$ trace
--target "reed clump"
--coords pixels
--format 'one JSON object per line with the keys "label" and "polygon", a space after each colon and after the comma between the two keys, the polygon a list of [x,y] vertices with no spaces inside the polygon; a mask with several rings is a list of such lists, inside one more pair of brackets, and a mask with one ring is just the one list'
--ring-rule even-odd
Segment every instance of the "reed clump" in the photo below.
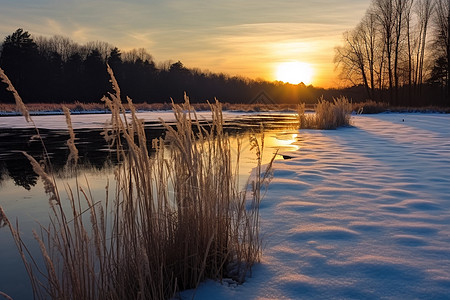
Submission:
{"label": "reed clump", "polygon": [[298,110],[299,128],[304,129],[335,129],[339,127],[350,125],[350,117],[352,110],[352,105],[346,97],[341,97],[337,98],[334,98],[332,102],[326,101],[325,99],[321,98],[315,106],[315,114],[305,114],[305,104],[303,103],[298,105]]}
{"label": "reed clump", "polygon": [[[78,179],[75,188],[65,185],[68,197],[66,202],[60,195],[52,176],[36,166],[36,170],[49,184],[48,190],[52,203],[50,225],[34,233],[40,246],[45,266],[43,270],[24,245],[17,228],[12,225],[0,208],[0,215],[5,223],[9,226],[30,277],[36,299],[169,299],[179,291],[196,287],[205,278],[217,279],[230,278],[241,284],[253,264],[259,260],[261,252],[261,241],[259,235],[259,206],[262,196],[261,191],[270,178],[273,159],[265,169],[261,164],[264,146],[263,141],[253,137],[251,143],[257,158],[255,174],[245,190],[239,189],[239,151],[232,151],[229,136],[224,132],[221,104],[217,101],[210,105],[212,120],[208,128],[201,126],[188,98],[180,105],[172,104],[176,122],[175,127],[163,123],[167,130],[166,137],[151,141],[147,140],[143,123],[136,114],[132,101],[128,97],[127,110],[121,101],[120,90],[112,71],[108,66],[114,91],[102,99],[111,112],[111,120],[103,134],[115,152],[119,161],[115,171],[115,181],[105,187],[105,199],[96,199],[91,195],[88,179],[83,186]],[[77,158],[73,135],[68,142],[72,154],[69,158],[75,166]]]}

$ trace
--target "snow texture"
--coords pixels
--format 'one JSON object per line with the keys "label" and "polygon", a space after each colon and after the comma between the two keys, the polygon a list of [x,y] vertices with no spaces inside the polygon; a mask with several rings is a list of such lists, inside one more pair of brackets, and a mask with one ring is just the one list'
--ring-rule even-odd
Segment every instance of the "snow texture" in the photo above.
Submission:
{"label": "snow texture", "polygon": [[294,158],[275,162],[275,176],[261,207],[262,232],[265,244],[261,262],[253,267],[252,274],[243,285],[239,286],[209,281],[201,284],[197,291],[186,291],[181,294],[183,299],[227,299],[450,299],[450,115],[428,114],[383,114],[368,116],[352,116],[353,127],[329,131],[299,130],[298,150],[288,154]]}

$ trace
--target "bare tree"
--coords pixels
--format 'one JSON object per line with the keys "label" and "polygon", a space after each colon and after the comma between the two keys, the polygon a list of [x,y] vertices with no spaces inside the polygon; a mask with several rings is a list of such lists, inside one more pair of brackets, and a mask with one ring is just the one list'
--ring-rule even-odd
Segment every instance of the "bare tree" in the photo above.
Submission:
{"label": "bare tree", "polygon": [[354,84],[362,84],[365,88],[369,99],[376,100],[382,100],[382,92],[379,97],[376,97],[376,90],[382,91],[385,88],[389,88],[392,81],[386,82],[385,76],[387,63],[385,63],[387,52],[386,42],[383,35],[380,35],[381,30],[381,26],[375,9],[369,8],[362,20],[354,30],[347,32],[343,35],[344,45],[340,47],[335,47],[335,63],[341,72],[340,77]]}
{"label": "bare tree", "polygon": [[378,81],[381,86],[382,79],[382,72],[377,73],[375,69],[377,62],[382,67],[383,63],[382,63],[384,55],[384,46],[381,40],[377,35],[378,29],[375,13],[370,9],[366,14],[359,25],[359,34],[363,43],[363,48],[365,53],[365,57],[367,61],[368,74],[369,78],[371,99],[375,100],[375,88],[376,74],[379,78]]}
{"label": "bare tree", "polygon": [[359,28],[355,29],[355,30],[344,33],[344,37],[345,45],[341,47],[336,48],[335,62],[339,68],[341,66],[341,73],[342,77],[346,79],[355,84],[362,82],[367,92],[369,98],[371,98],[371,92],[368,83],[366,72],[366,60],[364,56],[364,51],[362,45],[361,37],[359,32]]}
{"label": "bare tree", "polygon": [[66,37],[58,35],[48,38],[40,36],[35,39],[39,49],[41,53],[45,51],[50,52],[55,52],[61,56],[62,61],[66,62],[70,56],[78,51],[80,47],[77,43]]}
{"label": "bare tree", "polygon": [[[372,5],[356,28],[344,34],[343,45],[336,48],[335,61],[341,72],[341,77],[355,84],[364,86],[370,99],[374,99],[378,93],[381,99],[386,90],[389,94],[389,101],[392,105],[411,104],[415,96],[420,96],[426,84],[431,83],[435,86],[447,86],[450,93],[450,65],[450,34],[450,0],[372,0]],[[433,34],[430,38],[430,25],[433,21],[434,27]],[[429,47],[429,42],[433,40],[433,48]]]}
{"label": "bare tree", "polygon": [[335,62],[338,68],[341,67],[341,77],[355,84],[360,84],[362,83],[366,90],[369,99],[374,99],[375,79],[375,73],[374,69],[376,50],[376,41],[374,21],[375,17],[371,14],[367,14],[366,16],[354,30],[344,33],[344,46],[336,47]]}
{"label": "bare tree", "polygon": [[449,46],[450,42],[449,29],[450,24],[449,20],[450,16],[450,7],[449,0],[436,0],[435,12],[433,16],[433,48],[432,52],[435,63],[433,70],[433,81],[447,86],[447,92],[449,92],[450,85],[449,83],[450,55]]}
{"label": "bare tree", "polygon": [[412,4],[413,0],[373,0],[373,11],[376,16],[380,27],[380,32],[383,40],[387,62],[383,64],[387,70],[388,78],[388,88],[390,92],[390,104],[399,105],[399,87],[403,84],[400,81],[402,73],[408,73],[401,69],[404,57],[403,53],[406,47],[411,46],[404,41],[408,41],[408,17],[410,16],[409,11]]}
{"label": "bare tree", "polygon": [[415,80],[416,85],[419,87],[419,94],[421,90],[420,88],[423,83],[424,68],[425,52],[426,47],[428,26],[431,15],[434,8],[434,3],[430,0],[418,0],[416,8],[418,17],[419,36],[418,37],[419,41],[417,51],[416,69]]}
{"label": "bare tree", "polygon": [[148,61],[149,62],[153,61],[153,59],[152,55],[148,53],[146,49],[142,48],[138,48],[140,49],[133,49],[129,51],[124,52],[122,55],[123,60],[126,62],[130,62],[134,63],[139,60],[142,62]]}
{"label": "bare tree", "polygon": [[393,68],[394,74],[394,79],[395,93],[394,104],[399,104],[399,97],[398,93],[399,87],[399,68],[400,52],[402,45],[402,38],[404,35],[405,19],[405,15],[409,6],[409,2],[412,0],[394,0],[394,20],[395,24],[394,31],[394,64]]}
{"label": "bare tree", "polygon": [[412,7],[414,3],[414,0],[411,0],[405,9],[406,34],[407,41],[408,69],[407,67],[408,73],[408,81],[407,79],[408,85],[408,97],[410,100],[412,96],[413,76],[413,55],[412,34],[411,30],[412,12]]}
{"label": "bare tree", "polygon": [[93,51],[94,50],[98,50],[100,53],[103,60],[106,61],[108,57],[111,50],[111,49],[116,48],[111,44],[106,42],[100,41],[89,41],[91,42],[87,42],[85,46],[86,54],[87,55]]}
{"label": "bare tree", "polygon": [[390,101],[393,102],[393,89],[394,85],[393,72],[393,64],[392,60],[393,50],[395,42],[395,9],[394,4],[392,0],[374,0],[373,6],[374,12],[377,17],[380,27],[386,53],[387,65],[386,65],[388,74],[390,97]]}

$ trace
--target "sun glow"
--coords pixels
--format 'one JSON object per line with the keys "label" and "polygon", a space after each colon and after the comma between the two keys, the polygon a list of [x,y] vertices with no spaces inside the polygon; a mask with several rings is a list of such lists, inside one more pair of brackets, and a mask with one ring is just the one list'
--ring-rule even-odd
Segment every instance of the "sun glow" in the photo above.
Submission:
{"label": "sun glow", "polygon": [[298,84],[302,82],[307,85],[312,84],[313,73],[314,73],[312,68],[309,64],[302,62],[295,61],[291,62],[285,62],[278,65],[276,75],[276,80],[285,82],[293,84]]}

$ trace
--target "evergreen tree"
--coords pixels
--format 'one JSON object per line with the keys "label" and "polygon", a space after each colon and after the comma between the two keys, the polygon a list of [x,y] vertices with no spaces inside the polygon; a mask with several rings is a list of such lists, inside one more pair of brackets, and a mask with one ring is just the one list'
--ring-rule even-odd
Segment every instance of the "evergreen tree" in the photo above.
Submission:
{"label": "evergreen tree", "polygon": [[33,80],[39,75],[39,58],[36,44],[29,33],[20,28],[10,35],[9,35],[4,39],[0,61],[0,65],[8,75],[10,79],[23,98],[24,99],[30,99],[38,89],[37,82]]}
{"label": "evergreen tree", "polygon": [[88,54],[84,63],[84,87],[85,93],[82,101],[95,102],[102,98],[102,97],[109,89],[109,82],[108,75],[106,71],[106,65],[99,50],[95,49]]}

